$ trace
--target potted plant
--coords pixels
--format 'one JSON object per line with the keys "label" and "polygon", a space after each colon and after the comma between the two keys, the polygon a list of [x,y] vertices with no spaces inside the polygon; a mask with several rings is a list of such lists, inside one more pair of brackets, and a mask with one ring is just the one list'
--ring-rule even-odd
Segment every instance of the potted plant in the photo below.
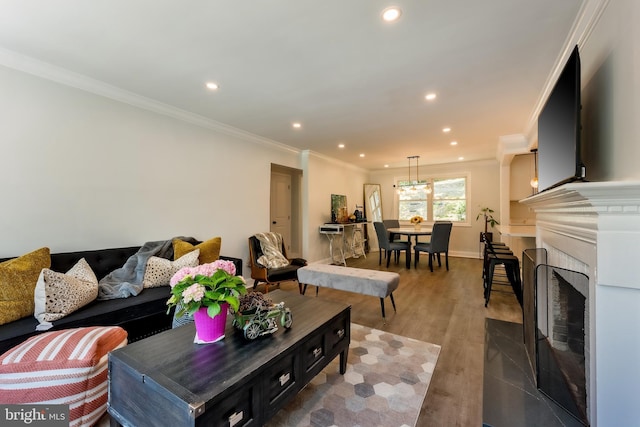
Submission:
{"label": "potted plant", "polygon": [[[488,232],[489,225],[492,228],[500,224],[493,216],[494,210],[488,207],[483,207],[485,208],[481,208],[476,218],[476,222],[482,216],[484,220],[484,233],[486,234],[489,241],[492,241],[493,232]],[[480,236],[480,241],[482,241],[482,236]]]}
{"label": "potted plant", "polygon": [[211,263],[203,264],[193,267],[184,267],[177,271],[170,280],[171,296],[167,302],[169,315],[171,307],[176,306],[176,316],[193,315],[195,323],[197,336],[200,341],[209,342],[224,338],[224,330],[228,308],[231,307],[234,311],[238,310],[240,304],[239,300],[241,295],[246,293],[245,281],[243,277],[235,275],[236,271],[235,266],[232,261],[218,260]]}

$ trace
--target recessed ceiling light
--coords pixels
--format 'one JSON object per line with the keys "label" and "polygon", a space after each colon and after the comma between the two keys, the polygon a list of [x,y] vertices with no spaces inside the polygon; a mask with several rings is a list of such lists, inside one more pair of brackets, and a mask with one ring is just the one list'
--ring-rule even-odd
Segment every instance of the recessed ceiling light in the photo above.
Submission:
{"label": "recessed ceiling light", "polygon": [[460,156],[461,157],[458,157],[459,162],[460,161],[464,160],[464,157]]}
{"label": "recessed ceiling light", "polygon": [[452,141],[451,140],[450,145],[454,146],[458,144],[458,142],[456,141]]}
{"label": "recessed ceiling light", "polygon": [[340,148],[345,148],[345,144],[342,144],[342,143],[337,146]]}
{"label": "recessed ceiling light", "polygon": [[426,100],[431,101],[436,99],[437,95],[434,93],[430,93],[425,96],[425,98]]}
{"label": "recessed ceiling light", "polygon": [[365,156],[364,152],[363,154],[362,152],[359,156],[359,157],[364,158]]}
{"label": "recessed ceiling light", "polygon": [[206,85],[207,88],[211,90],[217,90],[219,87],[217,83],[213,82],[207,82]]}
{"label": "recessed ceiling light", "polygon": [[447,133],[451,131],[451,128],[450,127],[446,127],[441,130],[445,133]]}
{"label": "recessed ceiling light", "polygon": [[387,8],[383,10],[382,15],[382,19],[387,22],[392,22],[398,20],[402,13],[401,9],[397,7],[393,6]]}
{"label": "recessed ceiling light", "polygon": [[297,129],[301,128],[301,123],[296,122],[292,124],[292,127]]}
{"label": "recessed ceiling light", "polygon": [[387,168],[390,166],[387,164],[385,164],[384,167]]}

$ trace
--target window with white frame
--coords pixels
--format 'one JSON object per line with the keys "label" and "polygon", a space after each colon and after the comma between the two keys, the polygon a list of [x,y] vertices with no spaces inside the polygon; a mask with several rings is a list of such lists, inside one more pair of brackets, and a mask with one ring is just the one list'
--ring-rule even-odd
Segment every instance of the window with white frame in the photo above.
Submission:
{"label": "window with white frame", "polygon": [[433,179],[433,186],[432,200],[433,220],[435,221],[443,220],[455,222],[466,222],[467,218],[467,214],[466,177],[455,177],[455,178]]}
{"label": "window with white frame", "polygon": [[456,177],[428,179],[417,182],[398,181],[398,218],[402,221],[409,221],[412,216],[419,215],[429,222],[444,220],[455,222],[467,222],[467,179],[465,175]]}
{"label": "window with white frame", "polygon": [[399,220],[404,220],[408,221],[412,217],[418,215],[426,219],[428,218],[428,181],[418,181],[420,182],[399,181],[398,186],[399,190],[398,195],[398,203]]}

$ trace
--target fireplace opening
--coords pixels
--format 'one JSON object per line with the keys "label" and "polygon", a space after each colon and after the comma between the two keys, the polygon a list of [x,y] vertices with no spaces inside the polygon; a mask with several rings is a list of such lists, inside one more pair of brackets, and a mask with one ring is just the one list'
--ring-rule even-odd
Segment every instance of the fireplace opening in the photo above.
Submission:
{"label": "fireplace opening", "polygon": [[524,293],[530,296],[525,298],[524,317],[525,344],[536,378],[537,388],[582,423],[588,426],[588,386],[589,380],[586,367],[590,356],[588,350],[589,323],[588,302],[588,277],[582,273],[541,263],[547,261],[544,251],[537,250],[523,254],[523,283]]}

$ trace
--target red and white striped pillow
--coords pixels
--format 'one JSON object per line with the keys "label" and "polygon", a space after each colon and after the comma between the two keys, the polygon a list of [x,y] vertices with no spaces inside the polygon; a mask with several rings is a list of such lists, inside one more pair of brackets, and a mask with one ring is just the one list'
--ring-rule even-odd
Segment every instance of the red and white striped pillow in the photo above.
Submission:
{"label": "red and white striped pillow", "polygon": [[91,426],[105,413],[108,395],[107,381],[108,365],[108,352],[127,345],[127,332],[120,327],[100,327],[96,326],[48,332],[32,337],[0,356],[0,402],[7,404],[37,403],[62,404],[69,404],[70,426]]}

